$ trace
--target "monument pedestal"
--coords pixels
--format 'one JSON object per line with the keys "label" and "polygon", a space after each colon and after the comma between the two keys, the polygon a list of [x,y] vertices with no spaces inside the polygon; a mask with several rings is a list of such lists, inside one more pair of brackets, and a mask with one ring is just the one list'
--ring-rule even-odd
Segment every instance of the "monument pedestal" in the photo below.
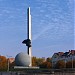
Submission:
{"label": "monument pedestal", "polygon": [[39,67],[31,67],[19,66],[14,66],[14,69],[39,69]]}

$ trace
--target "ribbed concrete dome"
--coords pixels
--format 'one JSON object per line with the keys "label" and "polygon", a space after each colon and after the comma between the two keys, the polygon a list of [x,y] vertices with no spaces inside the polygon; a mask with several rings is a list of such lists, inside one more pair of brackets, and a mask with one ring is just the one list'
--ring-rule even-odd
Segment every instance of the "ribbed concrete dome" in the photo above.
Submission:
{"label": "ribbed concrete dome", "polygon": [[30,56],[29,55],[22,52],[18,54],[17,54],[15,58],[15,62],[17,66],[23,66],[28,67],[30,63]]}

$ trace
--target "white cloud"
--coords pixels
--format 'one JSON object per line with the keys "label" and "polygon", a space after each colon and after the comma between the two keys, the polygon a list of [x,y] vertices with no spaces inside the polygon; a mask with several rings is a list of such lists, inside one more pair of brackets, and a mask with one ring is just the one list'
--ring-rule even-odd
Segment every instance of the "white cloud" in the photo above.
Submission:
{"label": "white cloud", "polygon": [[[52,29],[53,26],[47,25],[49,26],[47,26],[43,28],[41,28],[41,32],[40,30],[37,34],[34,34],[33,39],[33,41],[37,39],[48,30],[51,29]],[[46,35],[46,34],[45,33],[45,35]]]}
{"label": "white cloud", "polygon": [[4,13],[8,13],[9,15],[10,11],[5,9],[3,11]]}

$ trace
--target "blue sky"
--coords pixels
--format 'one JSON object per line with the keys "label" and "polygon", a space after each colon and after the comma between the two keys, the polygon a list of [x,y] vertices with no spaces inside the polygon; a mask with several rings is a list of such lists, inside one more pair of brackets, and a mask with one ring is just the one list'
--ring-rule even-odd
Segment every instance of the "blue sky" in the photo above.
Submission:
{"label": "blue sky", "polygon": [[40,57],[50,57],[54,54],[53,53],[61,51],[65,52],[69,50],[75,49],[74,42],[75,42],[74,37],[75,36],[74,29],[75,29],[74,22],[74,4],[75,0],[0,0],[0,55],[4,55],[7,56],[7,55],[15,57],[19,52],[27,52],[27,48],[26,46],[22,44],[22,41],[27,38],[27,8],[29,7],[31,8],[32,22],[32,52],[33,56]]}

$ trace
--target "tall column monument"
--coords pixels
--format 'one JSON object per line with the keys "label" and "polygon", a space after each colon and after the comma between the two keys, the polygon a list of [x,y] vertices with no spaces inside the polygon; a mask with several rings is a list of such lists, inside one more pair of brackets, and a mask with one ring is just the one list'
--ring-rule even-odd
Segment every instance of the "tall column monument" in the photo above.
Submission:
{"label": "tall column monument", "polygon": [[39,69],[39,67],[32,67],[32,43],[31,45],[32,40],[31,27],[31,20],[30,7],[27,9],[27,39],[26,39],[21,43],[26,44],[27,48],[27,53],[24,53],[22,52],[16,55],[15,60],[15,62],[17,66],[14,66],[14,70],[15,69],[22,68],[20,69],[24,68],[22,69],[26,68],[29,69],[27,68],[35,69]]}
{"label": "tall column monument", "polygon": [[27,52],[30,57],[30,65],[29,65],[31,68],[32,64],[32,45],[31,44],[32,38],[31,34],[32,36],[31,31],[31,17],[30,10],[30,6],[27,10],[27,39],[22,42],[24,44],[26,44],[27,48]]}
{"label": "tall column monument", "polygon": [[28,54],[30,57],[30,65],[28,66],[32,66],[32,59],[31,61],[32,57],[32,53],[31,50],[32,52],[31,41],[32,40],[31,37],[32,39],[31,34],[32,36],[31,31],[31,17],[30,10],[30,6],[27,11],[28,13],[28,38],[30,41],[30,46],[28,46]]}

